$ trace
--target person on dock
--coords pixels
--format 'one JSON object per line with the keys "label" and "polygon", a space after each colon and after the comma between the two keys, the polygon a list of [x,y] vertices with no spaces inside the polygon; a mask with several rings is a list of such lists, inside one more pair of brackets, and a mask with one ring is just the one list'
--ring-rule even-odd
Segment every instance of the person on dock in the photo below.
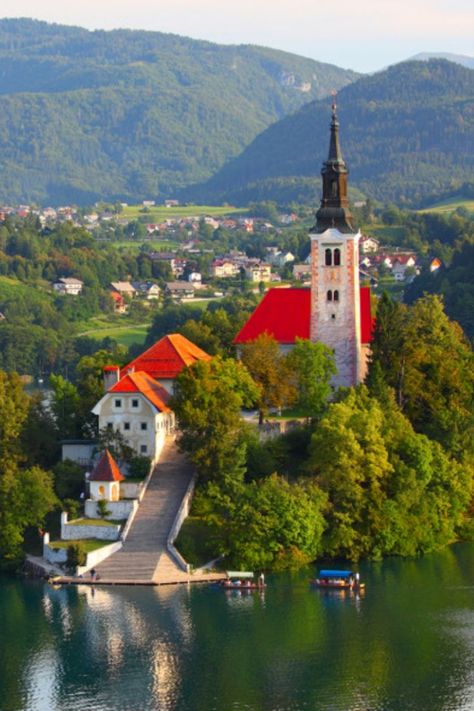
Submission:
{"label": "person on dock", "polygon": [[263,588],[265,585],[265,577],[263,572],[261,572],[258,579],[258,587],[259,587]]}
{"label": "person on dock", "polygon": [[97,579],[97,573],[94,567],[90,571],[91,580],[94,581]]}

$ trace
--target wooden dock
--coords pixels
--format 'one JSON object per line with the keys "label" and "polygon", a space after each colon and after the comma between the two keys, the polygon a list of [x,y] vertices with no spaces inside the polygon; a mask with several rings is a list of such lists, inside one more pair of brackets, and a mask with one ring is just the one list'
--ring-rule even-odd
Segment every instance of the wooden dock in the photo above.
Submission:
{"label": "wooden dock", "polygon": [[127,579],[108,579],[104,578],[94,579],[89,576],[83,578],[79,577],[57,576],[49,578],[50,585],[74,585],[103,586],[162,586],[192,584],[205,584],[222,581],[226,579],[226,575],[218,573],[197,573],[186,577],[153,580],[154,579],[138,579],[134,581]]}

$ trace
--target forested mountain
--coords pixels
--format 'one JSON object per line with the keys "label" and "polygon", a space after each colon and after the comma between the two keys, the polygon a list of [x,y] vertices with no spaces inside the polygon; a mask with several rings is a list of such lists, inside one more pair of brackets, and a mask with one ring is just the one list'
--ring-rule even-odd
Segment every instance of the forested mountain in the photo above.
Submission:
{"label": "forested mountain", "polygon": [[430,59],[442,58],[462,65],[469,68],[474,69],[474,57],[466,55],[446,52],[421,52],[409,58],[407,61],[426,61]]}
{"label": "forested mountain", "polygon": [[[409,62],[396,65],[374,75],[362,78],[341,90],[338,97],[338,115],[340,120],[342,149],[350,170],[350,183],[372,198],[415,204],[426,195],[442,191],[474,178],[474,71],[444,60],[431,60],[427,62]],[[282,203],[293,199],[314,200],[320,185],[319,171],[328,149],[330,101],[323,99],[305,105],[294,114],[284,118],[261,133],[239,157],[227,163],[206,185],[198,186],[187,194],[198,199],[217,199],[245,203],[251,200],[274,199]]]}
{"label": "forested mountain", "polygon": [[333,87],[341,87],[359,76],[354,72],[279,51],[255,46],[224,46],[167,34],[141,31],[93,31],[23,19],[0,21],[0,166],[0,201],[78,202],[87,203],[99,198],[140,199],[172,194],[177,187],[206,179],[270,124],[314,98],[326,96]]}

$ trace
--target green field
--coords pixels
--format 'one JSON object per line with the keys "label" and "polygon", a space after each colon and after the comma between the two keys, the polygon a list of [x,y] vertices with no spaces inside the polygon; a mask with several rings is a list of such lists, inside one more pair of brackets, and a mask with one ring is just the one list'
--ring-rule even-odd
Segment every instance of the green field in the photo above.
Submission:
{"label": "green field", "polygon": [[230,206],[214,206],[192,205],[185,205],[176,207],[154,206],[156,207],[145,208],[141,205],[130,205],[122,209],[120,216],[132,219],[137,219],[145,215],[149,218],[150,222],[158,222],[167,219],[186,217],[198,217],[206,215],[215,217],[222,216],[230,216],[243,215],[248,213],[247,208],[237,208]]}
{"label": "green field", "polygon": [[444,214],[449,214],[459,208],[464,208],[474,213],[474,200],[465,198],[450,198],[418,211],[418,212],[423,213],[434,212]]}
{"label": "green field", "polygon": [[400,244],[403,238],[406,229],[402,226],[392,225],[387,225],[376,223],[374,224],[364,225],[361,229],[362,233],[368,235],[372,236],[377,239],[382,243]]}
{"label": "green field", "polygon": [[33,292],[36,299],[47,299],[50,295],[42,289],[42,285],[39,286],[35,284],[25,284],[17,279],[4,276],[0,276],[0,301],[23,296]]}
{"label": "green field", "polygon": [[79,334],[97,340],[101,340],[108,337],[113,339],[122,345],[129,347],[133,344],[143,344],[146,337],[149,324],[131,324],[120,326],[114,325],[109,327],[102,325],[97,328],[92,328]]}
{"label": "green field", "polygon": [[142,245],[145,244],[150,251],[163,251],[169,250],[172,248],[176,248],[177,243],[169,240],[151,240],[145,239],[141,241],[124,240],[111,242],[112,247],[120,251],[126,251],[133,254],[138,254]]}

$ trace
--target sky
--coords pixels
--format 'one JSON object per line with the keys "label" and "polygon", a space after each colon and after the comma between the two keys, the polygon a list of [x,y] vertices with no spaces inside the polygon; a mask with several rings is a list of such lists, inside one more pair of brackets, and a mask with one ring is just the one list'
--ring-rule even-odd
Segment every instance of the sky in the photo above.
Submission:
{"label": "sky", "polygon": [[0,17],[27,17],[95,29],[131,28],[169,32],[220,43],[245,43],[258,44],[288,51],[318,60],[361,71],[374,71],[407,58],[419,52],[449,52],[474,55],[474,4],[472,0],[78,0],[0,0]]}

